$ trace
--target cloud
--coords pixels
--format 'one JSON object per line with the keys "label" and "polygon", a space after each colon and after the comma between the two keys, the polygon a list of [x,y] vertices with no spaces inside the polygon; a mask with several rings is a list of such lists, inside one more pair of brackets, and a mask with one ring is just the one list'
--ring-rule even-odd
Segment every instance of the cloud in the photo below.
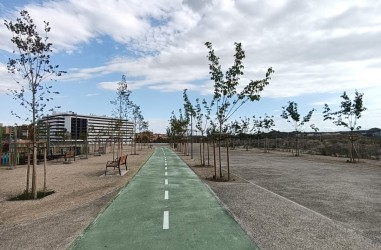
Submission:
{"label": "cloud", "polygon": [[[213,84],[210,80],[205,41],[211,41],[221,61],[224,71],[233,63],[234,42],[242,42],[246,55],[244,62],[246,72],[244,79],[262,79],[267,68],[273,66],[275,73],[270,84],[263,93],[264,96],[274,98],[298,96],[313,93],[340,92],[347,89],[375,87],[378,83],[380,78],[378,74],[381,63],[381,19],[379,15],[381,5],[372,1],[349,2],[345,1],[327,1],[309,2],[298,0],[281,0],[268,2],[244,0],[202,1],[174,1],[168,0],[146,1],[114,1],[90,0],[72,1],[46,1],[39,5],[30,3],[26,7],[38,24],[47,19],[52,25],[51,39],[57,52],[64,51],[72,53],[79,53],[82,47],[93,41],[102,44],[100,39],[105,36],[111,37],[119,48],[126,47],[135,54],[121,54],[116,58],[110,58],[108,62],[98,67],[71,69],[62,79],[66,81],[77,81],[106,76],[114,73],[126,74],[129,79],[134,79],[130,87],[139,88],[145,87],[162,91],[177,91],[188,87],[203,94],[211,93]],[[102,82],[97,87],[113,90],[115,83]],[[0,48],[9,50],[9,44],[0,39]],[[0,38],[8,36],[4,29],[0,29]]]}
{"label": "cloud", "polygon": [[[0,79],[2,79],[2,83],[0,83],[0,95],[4,93],[7,93],[9,88],[10,88],[15,84],[13,80],[10,76],[7,71],[6,65],[0,63]],[[13,85],[12,83],[13,81]]]}

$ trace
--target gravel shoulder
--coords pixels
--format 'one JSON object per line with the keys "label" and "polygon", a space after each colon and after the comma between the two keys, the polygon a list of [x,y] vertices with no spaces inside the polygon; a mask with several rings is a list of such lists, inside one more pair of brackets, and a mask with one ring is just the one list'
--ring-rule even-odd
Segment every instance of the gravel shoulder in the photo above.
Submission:
{"label": "gravel shoulder", "polygon": [[[258,245],[263,249],[381,249],[381,193],[381,164],[377,161],[363,161],[357,164],[346,163],[344,158],[304,155],[300,157],[295,157],[288,153],[278,152],[263,153],[262,151],[253,149],[249,151],[237,149],[231,151],[231,174],[233,180],[229,182],[213,181],[214,167],[200,167],[199,156],[195,149],[193,159],[179,152],[180,156],[218,197],[223,204]],[[223,162],[223,168],[227,164]]]}

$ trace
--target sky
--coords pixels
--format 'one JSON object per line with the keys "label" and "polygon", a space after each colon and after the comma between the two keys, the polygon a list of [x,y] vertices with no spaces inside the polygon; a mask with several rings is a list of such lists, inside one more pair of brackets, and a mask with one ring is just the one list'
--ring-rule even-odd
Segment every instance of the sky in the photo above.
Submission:
{"label": "sky", "polygon": [[[268,68],[272,67],[275,71],[269,85],[262,91],[260,101],[248,103],[238,110],[233,118],[272,115],[276,125],[273,129],[292,132],[293,126],[280,117],[283,108],[290,100],[297,103],[300,114],[304,116],[312,109],[316,109],[311,120],[321,131],[346,130],[328,121],[323,121],[322,111],[325,102],[334,110],[338,110],[344,90],[352,99],[356,90],[363,94],[364,105],[367,109],[358,122],[363,130],[381,126],[381,0],[321,0],[317,1],[291,0],[260,1],[256,0],[84,0],[0,0],[0,19],[15,21],[21,9],[27,10],[37,26],[42,30],[44,20],[50,23],[49,41],[53,44],[51,63],[68,72],[52,83],[54,90],[61,93],[54,98],[53,104],[61,107],[58,112],[72,111],[82,115],[94,114],[111,116],[114,106],[109,102],[115,99],[117,84],[125,74],[132,101],[140,106],[145,120],[149,122],[149,129],[157,133],[165,133],[172,110],[177,116],[183,105],[182,91],[187,88],[190,100],[194,104],[196,98],[211,100],[213,93],[213,83],[210,79],[206,43],[211,41],[224,71],[234,63],[234,42],[241,42],[246,56],[243,62],[245,74],[241,78],[241,88],[251,80],[263,79]],[[11,111],[27,116],[26,112],[9,94],[9,89],[17,88],[15,81],[7,71],[6,65],[15,47],[11,42],[11,33],[4,25],[0,25],[0,123],[6,125],[21,124],[25,122],[12,115]],[[311,131],[307,125],[304,131]]]}

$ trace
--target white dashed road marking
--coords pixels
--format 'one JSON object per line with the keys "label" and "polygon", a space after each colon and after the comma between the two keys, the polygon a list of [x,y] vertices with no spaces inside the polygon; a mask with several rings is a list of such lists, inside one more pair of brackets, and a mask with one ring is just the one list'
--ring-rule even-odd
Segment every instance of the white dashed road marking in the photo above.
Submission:
{"label": "white dashed road marking", "polygon": [[169,211],[164,211],[163,220],[163,229],[169,229]]}
{"label": "white dashed road marking", "polygon": [[164,199],[167,200],[169,199],[169,195],[168,191],[165,191],[165,194]]}

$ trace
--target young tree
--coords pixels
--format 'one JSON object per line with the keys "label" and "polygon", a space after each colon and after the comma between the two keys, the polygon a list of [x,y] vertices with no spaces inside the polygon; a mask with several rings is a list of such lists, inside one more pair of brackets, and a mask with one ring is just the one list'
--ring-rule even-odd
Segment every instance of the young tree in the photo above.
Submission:
{"label": "young tree", "polygon": [[357,120],[360,118],[363,111],[368,110],[363,105],[363,93],[359,93],[356,89],[354,98],[353,102],[345,92],[340,97],[343,99],[340,105],[340,110],[336,111],[332,111],[326,103],[323,111],[324,116],[324,120],[332,120],[334,124],[338,126],[342,126],[350,129],[350,134],[349,138],[351,145],[350,162],[354,162],[354,143],[357,139],[353,132],[354,130],[358,130],[362,127],[357,125]]}
{"label": "young tree", "polygon": [[258,121],[257,119],[257,126],[260,132],[264,133],[265,137],[264,148],[264,153],[269,152],[268,148],[268,144],[267,135],[273,126],[275,126],[274,119],[273,121],[274,116],[270,116],[266,114],[265,115],[263,119],[260,116]]}
{"label": "young tree", "polygon": [[[203,99],[201,104],[200,101],[197,97],[196,102],[196,127],[198,131],[200,131],[201,138],[202,142],[202,148],[200,144],[201,166],[205,166],[205,137],[207,133],[208,127],[210,126],[210,122],[209,122],[211,118],[210,116],[213,103],[208,104],[208,102],[204,99]],[[207,138],[208,164],[209,166],[209,141]]]}
{"label": "young tree", "polygon": [[187,126],[189,123],[190,122],[186,119],[184,117],[180,108],[179,111],[179,117],[178,119],[173,110],[169,122],[169,127],[167,127],[167,133],[168,137],[172,138],[173,144],[174,144],[181,139],[182,139],[187,130]]}
{"label": "young tree", "polygon": [[[225,122],[234,115],[234,113],[248,101],[256,101],[260,100],[260,93],[269,83],[270,75],[274,72],[272,68],[268,68],[265,78],[261,80],[252,80],[245,86],[240,86],[240,77],[245,74],[243,71],[244,67],[242,62],[245,57],[245,52],[242,48],[241,43],[235,43],[235,59],[233,65],[227,70],[225,74],[222,72],[219,60],[220,58],[216,55],[211,43],[206,41],[205,45],[210,50],[207,57],[210,62],[209,66],[211,78],[214,82],[214,92],[213,101],[216,105],[216,115],[219,127],[219,132],[222,133],[222,129]],[[219,146],[219,155],[220,169],[221,167],[221,152]],[[238,87],[244,87],[239,92]],[[228,175],[229,177],[229,170]]]}
{"label": "young tree", "polygon": [[193,119],[196,115],[195,109],[189,99],[187,93],[187,89],[184,89],[183,93],[184,105],[185,114],[186,120],[190,121],[191,128],[190,130],[191,148],[191,159],[193,159]]}
{"label": "young tree", "polygon": [[[32,140],[33,163],[32,170],[32,198],[37,198],[37,175],[36,171],[37,155],[37,149],[36,126],[38,120],[42,117],[47,104],[52,101],[51,94],[59,94],[52,91],[52,86],[44,81],[53,76],[60,76],[66,72],[58,70],[59,65],[52,65],[50,61],[50,55],[52,52],[52,43],[49,43],[47,34],[50,32],[49,22],[44,22],[45,26],[44,30],[45,34],[42,36],[37,32],[37,28],[32,19],[27,11],[24,10],[20,12],[20,17],[14,22],[5,20],[5,25],[12,33],[12,42],[16,47],[13,53],[19,57],[9,59],[7,66],[8,72],[12,75],[18,86],[10,91],[14,99],[19,102],[21,106],[25,108],[30,114],[25,120],[31,122],[33,135]],[[15,116],[21,118],[18,114],[12,111]],[[30,192],[26,189],[26,193]]]}
{"label": "young tree", "polygon": [[[196,104],[194,107],[192,104],[189,100],[187,93],[187,89],[185,89],[183,93],[184,103],[184,108],[188,114],[187,116],[191,118],[191,129],[193,132],[193,117],[195,118],[195,122],[196,122],[195,126],[196,128],[200,133],[202,143],[200,143],[200,157],[201,165],[205,167],[205,159],[204,155],[205,149],[205,142],[204,137],[207,129],[209,125],[208,121],[210,120],[211,106],[212,108],[213,104],[212,102],[209,106],[205,99],[202,100],[202,103],[200,103],[200,99],[196,97]],[[192,138],[191,140],[191,145],[192,143]],[[190,134],[193,135],[193,133]]]}
{"label": "young tree", "polygon": [[242,48],[241,43],[235,43],[235,60],[233,66],[228,69],[224,75],[221,69],[221,66],[219,62],[219,57],[216,56],[213,48],[211,42],[206,42],[205,44],[209,50],[208,58],[210,62],[209,66],[211,78],[214,82],[214,93],[213,100],[216,105],[216,114],[219,126],[221,132],[223,124],[242,106],[248,101],[256,101],[260,100],[260,93],[269,83],[270,75],[274,72],[272,68],[268,68],[265,78],[261,80],[252,80],[238,93],[238,89],[240,82],[240,76],[244,75],[242,62],[245,57],[245,52]]}
{"label": "young tree", "polygon": [[119,129],[118,134],[118,155],[120,156],[122,155],[123,147],[123,134],[121,133],[122,127],[121,128],[123,118],[127,119],[129,110],[132,105],[132,103],[130,100],[131,91],[128,88],[125,75],[122,75],[122,81],[118,82],[117,95],[117,97],[112,101],[109,102],[113,105],[114,105],[114,109],[112,111],[112,115],[120,120],[120,126],[117,128]]}
{"label": "young tree", "polygon": [[137,104],[132,104],[132,108],[131,106],[132,112],[132,119],[134,123],[134,153],[136,156],[136,133],[138,125],[138,124],[142,124],[140,123],[144,122],[144,118],[141,111],[140,106],[136,105]]}
{"label": "young tree", "polygon": [[143,147],[143,138],[145,143],[150,140],[148,139],[150,138],[146,138],[146,135],[144,139],[143,137],[143,132],[149,132],[149,123],[150,122],[142,120],[144,121],[139,122],[138,127],[139,132],[140,136],[140,138],[141,150]]}
{"label": "young tree", "polygon": [[[304,125],[309,122],[315,109],[312,109],[312,110],[308,112],[308,114],[301,119],[300,115],[298,111],[298,104],[292,101],[288,101],[288,106],[284,106],[282,107],[283,111],[281,115],[282,118],[287,120],[287,122],[291,123],[293,126],[296,133],[296,151],[295,156],[299,156],[299,133],[304,130]],[[314,124],[310,126],[314,127]]]}
{"label": "young tree", "polygon": [[[240,116],[240,120],[231,121],[230,125],[226,126],[226,129],[223,130],[225,130],[230,134],[234,136],[234,138],[238,138],[237,137],[241,140],[243,139],[244,140],[247,138],[248,130],[249,130],[250,118],[246,117],[243,118],[241,117]],[[244,141],[244,146],[248,152],[248,143]],[[234,141],[233,139],[233,149],[235,148]]]}

